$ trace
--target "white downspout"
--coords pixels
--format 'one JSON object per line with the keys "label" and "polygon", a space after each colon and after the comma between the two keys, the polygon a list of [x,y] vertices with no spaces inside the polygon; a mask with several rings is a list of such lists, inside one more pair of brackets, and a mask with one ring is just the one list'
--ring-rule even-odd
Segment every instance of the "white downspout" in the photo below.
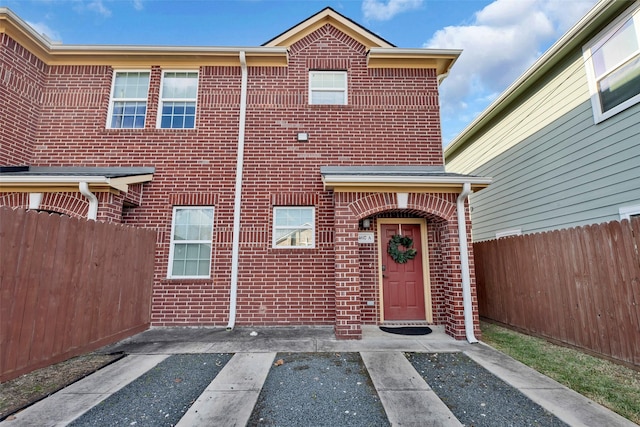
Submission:
{"label": "white downspout", "polygon": [[471,192],[471,187],[470,183],[464,183],[462,191],[457,199],[457,214],[460,252],[461,270],[461,274],[463,294],[463,301],[464,317],[466,338],[469,343],[477,343],[478,341],[474,334],[473,313],[472,304],[470,276],[468,246],[466,225],[465,204],[465,200]]}
{"label": "white downspout", "polygon": [[89,207],[87,217],[88,219],[95,220],[97,219],[98,204],[98,200],[96,196],[89,190],[89,186],[87,182],[79,182],[79,187],[80,193],[88,199],[89,203]]}
{"label": "white downspout", "polygon": [[234,203],[234,213],[233,232],[232,249],[231,272],[229,314],[229,319],[227,327],[227,331],[231,331],[235,327],[237,299],[238,275],[239,253],[240,227],[241,202],[242,190],[242,183],[244,156],[245,130],[247,95],[247,68],[245,52],[240,50],[239,56],[241,68],[241,87],[240,110],[237,157],[235,190]]}

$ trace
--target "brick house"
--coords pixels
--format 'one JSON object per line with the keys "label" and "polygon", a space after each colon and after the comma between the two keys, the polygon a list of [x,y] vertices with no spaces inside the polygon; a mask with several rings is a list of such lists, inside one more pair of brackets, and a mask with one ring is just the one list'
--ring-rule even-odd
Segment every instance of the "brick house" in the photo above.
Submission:
{"label": "brick house", "polygon": [[362,324],[424,323],[442,325],[452,337],[473,341],[479,333],[467,195],[488,185],[491,179],[444,172],[437,89],[461,51],[398,48],[328,7],[259,47],[64,46],[43,38],[7,8],[0,8],[0,204],[157,229],[158,237],[151,319],[154,326],[205,325],[334,325],[337,338],[360,339]]}

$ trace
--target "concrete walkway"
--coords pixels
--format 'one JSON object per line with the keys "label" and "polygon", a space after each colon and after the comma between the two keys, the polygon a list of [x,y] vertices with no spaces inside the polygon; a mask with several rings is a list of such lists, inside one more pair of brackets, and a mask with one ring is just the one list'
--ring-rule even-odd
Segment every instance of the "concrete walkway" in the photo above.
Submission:
{"label": "concrete walkway", "polygon": [[359,352],[392,425],[403,426],[455,426],[461,424],[406,359],[401,352],[463,352],[486,369],[571,426],[636,426],[624,418],[482,343],[474,344],[453,340],[438,327],[432,327],[434,333],[424,336],[402,336],[385,333],[374,327],[364,327],[362,341],[337,341],[331,327],[287,327],[283,328],[237,328],[229,333],[223,329],[193,328],[161,328],[153,329],[101,350],[105,352],[122,351],[130,355],[41,401],[1,423],[2,427],[8,426],[64,426],[137,378],[172,354],[189,353],[235,353],[232,358],[191,407],[179,423],[181,427],[206,425],[225,426],[241,426],[246,425],[277,352]]}

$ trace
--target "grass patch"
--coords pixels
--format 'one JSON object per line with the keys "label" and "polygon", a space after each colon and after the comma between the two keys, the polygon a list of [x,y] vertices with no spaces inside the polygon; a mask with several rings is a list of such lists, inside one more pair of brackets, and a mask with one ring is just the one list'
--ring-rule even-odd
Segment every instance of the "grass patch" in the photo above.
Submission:
{"label": "grass patch", "polygon": [[482,340],[497,349],[543,374],[553,379],[592,400],[614,411],[635,423],[640,424],[640,372],[581,352],[577,350],[556,345],[542,339],[526,335],[486,322],[481,322]]}

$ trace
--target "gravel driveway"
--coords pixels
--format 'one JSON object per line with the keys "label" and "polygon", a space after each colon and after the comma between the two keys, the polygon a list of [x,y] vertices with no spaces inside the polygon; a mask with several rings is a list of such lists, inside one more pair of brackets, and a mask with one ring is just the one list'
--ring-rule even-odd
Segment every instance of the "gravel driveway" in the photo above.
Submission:
{"label": "gravel driveway", "polygon": [[[389,426],[387,415],[359,352],[329,353],[299,353],[277,353],[261,387],[256,389],[257,401],[249,418],[249,426]],[[231,353],[200,353],[172,355],[73,421],[70,426],[175,426],[232,357]],[[417,372],[463,425],[477,427],[492,426],[562,426],[566,425],[520,392],[502,381],[462,353],[429,353],[407,352],[405,356]],[[423,414],[415,414],[420,420]]]}
{"label": "gravel driveway", "polygon": [[405,356],[438,396],[464,425],[478,427],[518,427],[531,426],[544,427],[567,426],[562,421],[492,374],[462,353],[406,353]]}
{"label": "gravel driveway", "polygon": [[204,354],[192,354],[174,355],[169,357],[125,387],[97,405],[69,425],[74,427],[87,426],[126,426],[147,427],[174,426],[186,412],[196,399],[230,359],[233,354]]}
{"label": "gravel driveway", "polygon": [[249,422],[251,426],[321,426],[333,427],[338,426],[388,426],[387,417],[359,353],[279,353],[276,357],[276,363],[269,372]]}

